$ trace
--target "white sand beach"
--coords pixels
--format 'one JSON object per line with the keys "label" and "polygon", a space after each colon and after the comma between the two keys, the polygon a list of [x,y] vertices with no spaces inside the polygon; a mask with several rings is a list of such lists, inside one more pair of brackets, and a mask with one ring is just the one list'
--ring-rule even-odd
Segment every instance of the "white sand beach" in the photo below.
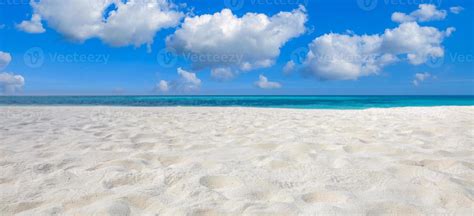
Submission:
{"label": "white sand beach", "polygon": [[0,215],[266,215],[474,215],[474,107],[399,108],[358,110],[297,110],[289,109],[172,107],[165,108],[112,107],[0,107]]}

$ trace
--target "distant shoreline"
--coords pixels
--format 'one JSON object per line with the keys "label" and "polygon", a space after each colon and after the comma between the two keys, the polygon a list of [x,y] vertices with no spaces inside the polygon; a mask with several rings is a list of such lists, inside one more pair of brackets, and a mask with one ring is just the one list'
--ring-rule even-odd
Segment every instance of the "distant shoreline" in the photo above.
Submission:
{"label": "distant shoreline", "polygon": [[409,107],[427,107],[450,106],[474,106],[474,96],[282,96],[225,96],[220,96],[26,96],[0,97],[0,106],[10,106],[14,105],[21,106],[45,106],[49,105],[54,106],[116,106],[145,107],[177,107],[181,106],[188,107],[247,107],[270,108],[318,109],[357,109],[380,108]]}

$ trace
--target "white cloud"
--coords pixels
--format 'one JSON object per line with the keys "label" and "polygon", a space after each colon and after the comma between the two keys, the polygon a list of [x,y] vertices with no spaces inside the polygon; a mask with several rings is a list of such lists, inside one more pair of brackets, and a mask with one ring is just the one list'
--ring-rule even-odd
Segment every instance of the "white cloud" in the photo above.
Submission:
{"label": "white cloud", "polygon": [[274,64],[275,58],[279,56],[281,47],[291,39],[297,37],[305,32],[305,24],[307,17],[304,7],[301,7],[290,12],[282,12],[270,17],[264,14],[248,13],[239,18],[233,14],[231,10],[225,9],[214,14],[208,14],[192,17],[187,17],[181,27],[172,35],[167,38],[167,46],[181,55],[191,55],[200,56],[197,60],[192,62],[196,69],[212,68],[230,68],[233,70],[241,70],[248,71],[257,68],[262,68],[269,67]]}
{"label": "white cloud", "polygon": [[296,65],[294,61],[290,60],[292,61],[288,61],[283,68],[283,73],[285,74],[289,74],[294,71]]}
{"label": "white cloud", "polygon": [[190,91],[199,89],[201,84],[201,80],[197,78],[196,74],[191,72],[186,71],[181,68],[178,68],[177,70],[178,74],[180,77],[179,85],[180,89],[187,91]]}
{"label": "white cloud", "polygon": [[5,52],[0,51],[0,69],[2,69],[8,66],[8,65],[11,61],[11,59],[12,59],[10,54]]}
{"label": "white cloud", "polygon": [[[20,90],[24,86],[25,82],[25,80],[23,76],[5,72],[0,72],[0,94],[13,94]],[[6,52],[0,51],[0,70],[3,69],[8,66],[12,59],[10,54]]]}
{"label": "white cloud", "polygon": [[433,76],[429,73],[425,72],[426,73],[416,73],[415,75],[415,79],[414,77],[413,83],[415,86],[419,86],[419,84],[432,77]]}
{"label": "white cloud", "polygon": [[464,9],[463,7],[459,6],[453,6],[455,7],[450,7],[450,12],[454,14],[458,14],[462,12]]}
{"label": "white cloud", "polygon": [[383,46],[382,44],[383,51],[398,55],[402,54],[406,54],[408,59],[411,64],[418,65],[424,63],[430,58],[444,57],[444,50],[441,44],[445,38],[450,36],[455,29],[451,27],[444,31],[440,31],[436,28],[432,27],[423,27],[414,22],[402,23],[398,28],[386,30],[383,36]]}
{"label": "white cloud", "polygon": [[444,37],[447,37],[452,36],[450,35],[456,31],[456,28],[453,27],[449,27],[442,33],[444,33]]}
{"label": "white cloud", "polygon": [[437,20],[442,20],[446,18],[447,12],[444,10],[437,10],[436,6],[432,4],[419,4],[419,9],[414,11],[408,15],[404,13],[400,12],[396,12],[392,14],[392,21],[401,23],[408,22],[425,22]]}
{"label": "white cloud", "polygon": [[148,1],[133,0],[126,3],[119,2],[117,5],[117,10],[110,13],[108,18],[99,35],[105,42],[114,46],[125,46],[131,44],[137,47],[143,44],[151,45],[156,32],[164,28],[173,27],[179,24],[182,14],[178,12],[170,10],[169,4],[164,0]]}
{"label": "white cloud", "polygon": [[444,50],[442,46],[442,41],[453,32],[455,28],[449,28],[445,31],[440,31],[433,27],[424,27],[420,26],[415,22],[401,23],[397,28],[385,30],[384,34],[366,35],[326,34],[315,39],[309,46],[309,51],[303,64],[305,72],[315,76],[323,80],[355,80],[362,76],[366,76],[379,73],[384,67],[406,58],[408,62],[414,65],[418,65],[426,62],[431,58],[438,58],[444,56]]}
{"label": "white cloud", "polygon": [[45,31],[41,22],[41,16],[38,14],[33,14],[31,20],[27,21],[22,21],[20,24],[16,25],[17,28],[22,31],[29,33],[35,34],[44,33]]}
{"label": "white cloud", "polygon": [[169,86],[167,81],[163,80],[162,80],[158,83],[157,88],[158,90],[162,92],[168,92],[169,90]]}
{"label": "white cloud", "polygon": [[4,94],[11,94],[15,93],[20,90],[24,86],[25,82],[25,80],[23,76],[5,72],[1,72],[3,73],[0,73],[0,92]]}
{"label": "white cloud", "polygon": [[199,90],[202,82],[196,75],[195,73],[189,72],[180,68],[177,69],[177,73],[179,76],[179,78],[175,80],[171,81],[162,80],[157,84],[156,89],[157,91],[164,92],[171,92],[169,91],[178,92],[189,92]]}
{"label": "white cloud", "polygon": [[233,79],[235,77],[235,73],[229,68],[214,68],[211,70],[211,74],[212,78],[213,78],[220,81],[225,81]]}
{"label": "white cloud", "polygon": [[103,14],[105,10],[114,1],[110,0],[102,0],[100,1],[92,0],[70,1],[56,0],[42,0],[38,2],[32,1],[31,4],[35,13],[39,14],[48,24],[48,26],[54,29],[65,36],[74,40],[82,41],[97,36],[102,29],[104,24],[103,19]]}
{"label": "white cloud", "polygon": [[272,82],[268,80],[268,78],[262,75],[260,75],[259,78],[260,79],[256,82],[255,83],[256,86],[263,89],[272,89],[281,88],[281,84],[277,82]]}
{"label": "white cloud", "polygon": [[396,61],[396,56],[380,52],[383,41],[382,37],[378,35],[364,36],[334,34],[330,33],[316,38],[310,45],[310,50],[304,63],[305,71],[324,80],[354,80],[361,76],[365,76],[378,73],[382,67]]}
{"label": "white cloud", "polygon": [[[113,46],[122,46],[133,45],[137,47],[146,44],[149,46],[153,43],[153,38],[158,31],[164,28],[173,27],[179,24],[182,13],[173,10],[173,5],[166,0],[149,0],[145,1],[137,0],[130,0],[126,1],[116,0],[103,0],[99,1],[95,0],[67,1],[61,0],[42,0],[38,2],[32,1],[31,4],[35,13],[39,15],[49,26],[72,40],[83,41],[92,38],[100,38],[106,43]],[[116,8],[112,10],[108,9]]]}

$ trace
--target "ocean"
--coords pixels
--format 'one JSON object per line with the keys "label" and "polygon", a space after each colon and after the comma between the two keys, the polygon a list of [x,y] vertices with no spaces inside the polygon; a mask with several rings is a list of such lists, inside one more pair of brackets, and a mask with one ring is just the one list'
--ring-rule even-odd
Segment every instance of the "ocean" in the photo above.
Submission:
{"label": "ocean", "polygon": [[456,106],[474,106],[474,96],[2,96],[0,99],[0,106],[19,105],[61,105],[84,106],[144,106],[148,107],[181,106],[222,107],[255,107],[278,108],[320,109],[356,109],[379,108],[404,107]]}

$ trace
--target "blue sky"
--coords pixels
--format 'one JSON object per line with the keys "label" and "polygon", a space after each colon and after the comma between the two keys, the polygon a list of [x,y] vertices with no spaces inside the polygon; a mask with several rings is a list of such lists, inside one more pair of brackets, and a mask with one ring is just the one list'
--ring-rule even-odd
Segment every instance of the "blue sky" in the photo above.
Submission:
{"label": "blue sky", "polygon": [[[11,58],[1,70],[0,83],[5,94],[33,95],[96,94],[312,94],[316,95],[389,94],[474,94],[473,1],[441,1],[372,0],[365,6],[359,1],[282,0],[214,1],[194,0],[169,2],[158,0],[162,5],[155,18],[133,9],[123,13],[125,19],[107,20],[116,10],[115,5],[104,7],[102,20],[109,23],[96,32],[92,27],[82,31],[84,21],[93,12],[78,6],[61,4],[54,0],[38,1],[34,7],[25,0],[0,0],[0,52],[8,53]],[[219,59],[215,62],[197,62],[188,56],[209,56]],[[159,26],[152,30],[136,28],[135,34],[129,35],[130,31],[143,23],[136,20],[144,20],[146,26],[153,24]],[[220,60],[223,53],[245,59],[238,62]],[[61,7],[74,7],[81,11],[76,14],[66,13],[69,8],[57,10]],[[233,16],[225,18],[223,8],[229,8]],[[38,23],[30,20],[34,13],[42,17]],[[433,5],[435,13],[427,7],[421,11],[420,4]],[[224,76],[210,73],[222,69]],[[219,14],[209,21],[205,16]],[[209,22],[197,27],[196,21]],[[284,68],[292,60],[294,67]],[[39,55],[42,62],[32,62]],[[264,31],[253,30],[265,25]],[[266,16],[267,20],[259,20],[260,15]],[[393,17],[394,12],[400,12],[398,18]],[[252,12],[259,16],[247,16]],[[235,30],[226,33],[228,27]],[[231,26],[240,21],[240,26]]]}

